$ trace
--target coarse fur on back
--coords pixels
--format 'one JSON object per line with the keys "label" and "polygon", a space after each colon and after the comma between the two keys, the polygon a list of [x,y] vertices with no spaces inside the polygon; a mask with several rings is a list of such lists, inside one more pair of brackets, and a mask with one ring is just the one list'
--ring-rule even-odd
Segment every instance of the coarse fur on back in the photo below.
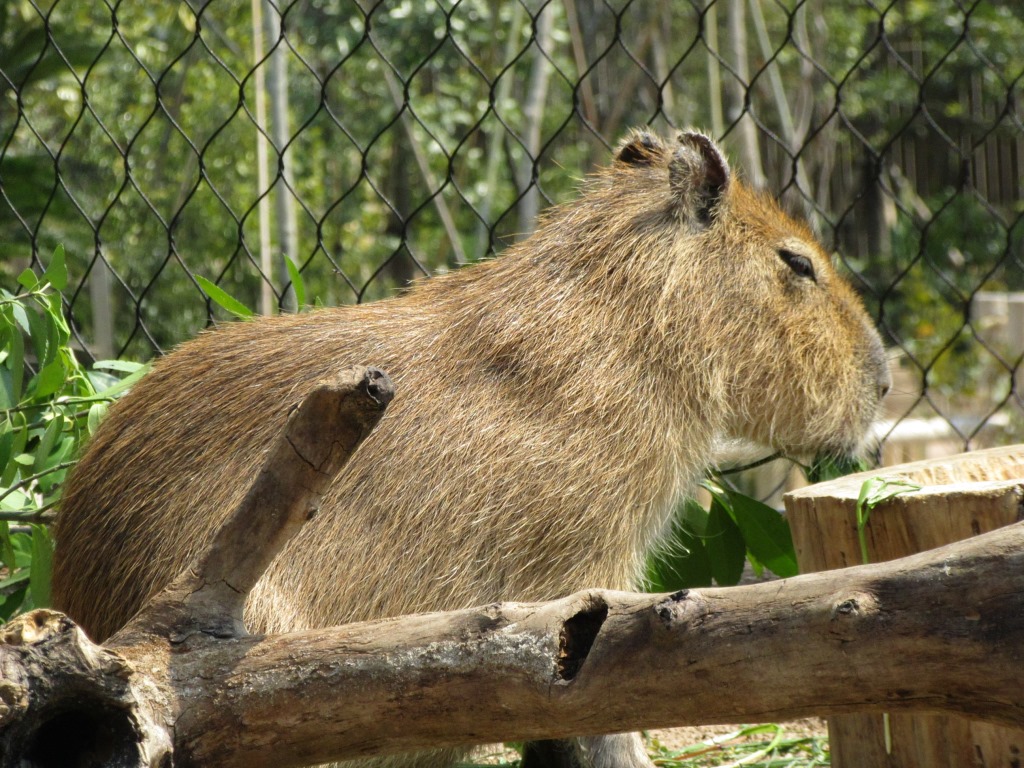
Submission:
{"label": "coarse fur on back", "polygon": [[644,555],[665,528],[671,511],[705,471],[717,440],[738,437],[792,453],[856,451],[875,415],[889,378],[881,344],[859,301],[837,274],[807,227],[783,214],[774,202],[734,180],[719,149],[701,133],[686,133],[673,143],[636,131],[621,144],[614,163],[585,182],[580,199],[547,213],[535,234],[498,258],[422,282],[397,299],[238,323],[204,334],[165,357],[112,411],[88,448],[67,489],[56,529],[55,602],[99,641],[112,633],[198,553],[244,495],[292,405],[316,382],[351,364],[375,364],[390,373],[398,393],[385,417],[342,473],[316,516],[277,559],[249,600],[247,619],[254,630],[284,631],[426,610],[456,609],[497,600],[545,600],[587,587],[634,588]]}

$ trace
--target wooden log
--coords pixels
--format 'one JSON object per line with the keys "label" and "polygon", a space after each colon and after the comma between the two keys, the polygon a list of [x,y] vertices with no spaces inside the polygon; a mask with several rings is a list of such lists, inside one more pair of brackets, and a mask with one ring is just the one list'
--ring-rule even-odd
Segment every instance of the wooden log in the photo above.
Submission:
{"label": "wooden log", "polygon": [[[171,754],[175,766],[299,766],[372,755],[509,740],[554,738],[685,724],[750,721],[865,710],[900,712],[922,708],[967,713],[1003,724],[1024,725],[1024,658],[1024,523],[933,551],[891,562],[742,587],[652,595],[589,591],[546,604],[502,604],[444,614],[428,614],[276,636],[213,637],[202,633],[167,642],[98,649],[60,614],[25,616],[26,631],[0,648],[9,708],[0,725],[16,725],[32,715],[32,696],[63,695],[63,709],[36,702],[41,728],[20,730],[22,753],[15,752],[6,733],[0,732],[0,767],[20,766],[25,754],[70,747],[70,738],[48,742],[74,711],[76,728],[93,752],[118,756],[117,766],[157,766]],[[57,752],[37,768],[71,764],[67,752]],[[47,681],[76,680],[62,692]],[[49,666],[54,659],[69,660],[70,668]],[[85,712],[75,703],[87,689]],[[45,713],[61,712],[58,724]],[[146,745],[131,740],[145,733]]]}
{"label": "wooden log", "polygon": [[[862,562],[856,522],[856,503],[865,481],[875,478],[906,481],[924,486],[920,491],[900,494],[872,509],[866,531],[869,562],[875,563],[892,560],[977,535],[1024,519],[1024,446],[974,452],[944,459],[922,461],[850,476],[793,492],[785,500],[802,573],[848,567]],[[998,726],[954,715],[892,712],[839,715],[828,718],[831,755],[835,768],[975,768],[982,765],[1018,768],[1024,759],[1024,730]]]}

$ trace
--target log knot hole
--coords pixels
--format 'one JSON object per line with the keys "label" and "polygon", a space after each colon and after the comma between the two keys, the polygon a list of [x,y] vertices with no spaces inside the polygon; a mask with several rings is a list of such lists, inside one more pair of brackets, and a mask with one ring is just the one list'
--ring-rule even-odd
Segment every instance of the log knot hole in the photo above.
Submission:
{"label": "log knot hole", "polygon": [[579,611],[564,622],[559,637],[559,649],[557,663],[557,677],[563,681],[570,681],[574,679],[583,665],[608,614],[607,604],[601,598],[594,598],[586,607]]}
{"label": "log knot hole", "polygon": [[856,598],[849,598],[839,603],[835,608],[835,613],[840,616],[854,614],[859,612],[859,604]]}
{"label": "log knot hole", "polygon": [[681,614],[684,607],[683,604],[689,598],[690,590],[684,589],[671,594],[663,601],[654,606],[655,611],[662,623],[666,628],[670,628]]}
{"label": "log knot hole", "polygon": [[140,757],[139,746],[140,737],[130,712],[110,705],[110,703],[91,696],[83,696],[71,702],[66,702],[41,717],[39,725],[27,737],[24,744],[22,764],[36,768],[91,768],[95,766],[138,765]]}
{"label": "log knot hole", "polygon": [[831,616],[833,620],[851,619],[857,617],[862,617],[876,613],[878,609],[878,601],[874,595],[864,592],[845,595],[833,602]]}

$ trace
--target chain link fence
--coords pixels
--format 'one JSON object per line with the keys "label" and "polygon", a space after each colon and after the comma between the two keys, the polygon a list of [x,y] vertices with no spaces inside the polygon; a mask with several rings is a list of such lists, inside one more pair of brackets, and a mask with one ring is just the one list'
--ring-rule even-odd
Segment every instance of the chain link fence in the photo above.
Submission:
{"label": "chain link fence", "polygon": [[899,370],[885,428],[890,461],[1022,438],[1024,422],[1017,375],[1024,348],[1024,280],[1021,170],[1024,156],[1020,87],[1024,63],[1024,24],[1016,2],[761,0],[357,0],[158,2],[99,0],[8,0],[0,13],[0,281],[9,285],[24,266],[45,264],[57,243],[65,244],[72,281],[65,293],[66,309],[85,355],[148,359],[222,317],[195,279],[203,276],[263,313],[295,309],[287,260],[301,270],[306,297],[329,305],[390,296],[412,280],[490,256],[529,232],[543,207],[570,198],[579,177],[609,159],[609,148],[630,126],[647,125],[664,134],[696,125],[718,136],[748,181],[779,194],[788,207],[807,217],[850,274],[888,338]]}

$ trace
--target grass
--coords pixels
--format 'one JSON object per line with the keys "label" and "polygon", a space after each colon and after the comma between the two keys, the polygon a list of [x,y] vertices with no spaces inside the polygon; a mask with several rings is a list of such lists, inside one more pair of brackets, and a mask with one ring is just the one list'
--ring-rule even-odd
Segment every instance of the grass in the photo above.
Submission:
{"label": "grass", "polygon": [[[679,748],[668,748],[655,738],[648,740],[649,753],[657,768],[814,768],[831,765],[826,735],[789,735],[781,724],[763,724],[738,728],[734,731]],[[476,751],[471,762],[460,763],[458,768],[518,768],[519,761],[512,749],[515,745],[505,745]]]}
{"label": "grass", "polygon": [[788,735],[783,726],[775,724],[765,724],[745,727],[681,748],[668,750],[655,739],[650,742],[650,754],[655,764],[661,768],[694,768],[742,766],[746,768],[808,768],[831,765],[826,736]]}

